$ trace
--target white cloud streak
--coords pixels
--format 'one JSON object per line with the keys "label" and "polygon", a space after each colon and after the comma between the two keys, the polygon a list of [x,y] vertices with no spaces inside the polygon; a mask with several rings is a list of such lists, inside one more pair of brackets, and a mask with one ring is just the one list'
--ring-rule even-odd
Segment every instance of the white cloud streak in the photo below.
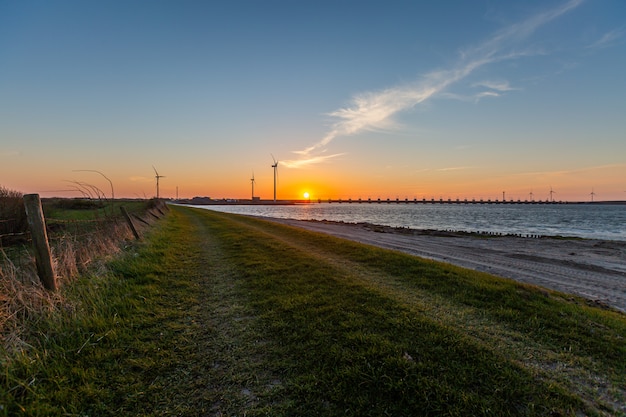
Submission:
{"label": "white cloud streak", "polygon": [[326,155],[313,156],[309,157],[305,157],[301,159],[280,161],[280,164],[288,168],[300,168],[325,162],[331,159],[344,155],[342,152],[338,154]]}
{"label": "white cloud streak", "polygon": [[485,97],[500,97],[501,95],[502,94],[492,91],[485,91],[487,92],[482,92],[477,94],[475,97],[475,101],[477,101]]}
{"label": "white cloud streak", "polygon": [[151,177],[137,176],[132,176],[128,178],[128,179],[133,182],[149,182],[154,180],[155,179]]}
{"label": "white cloud streak", "polygon": [[483,81],[472,85],[475,87],[482,87],[488,90],[478,93],[474,97],[474,101],[478,101],[483,98],[488,97],[500,97],[504,93],[510,91],[519,90],[518,88],[514,88],[510,86],[508,82],[504,81]]}
{"label": "white cloud streak", "polygon": [[442,172],[457,171],[471,169],[473,168],[469,166],[460,166],[458,167],[448,167],[436,169],[436,171]]}
{"label": "white cloud streak", "polygon": [[514,88],[510,86],[508,82],[504,81],[484,81],[477,83],[473,84],[474,87],[483,87],[492,90],[500,92],[505,92],[509,91],[520,90],[518,88]]}
{"label": "white cloud streak", "polygon": [[587,47],[591,49],[600,48],[606,48],[612,46],[621,40],[626,34],[626,29],[622,28],[618,28],[620,29],[615,29],[605,34],[597,41]]}
{"label": "white cloud streak", "polygon": [[[325,161],[338,155],[324,157],[311,155],[315,152],[321,152],[337,137],[349,135],[364,131],[393,128],[395,124],[393,116],[428,100],[443,92],[451,85],[465,78],[477,69],[495,62],[516,59],[524,56],[535,55],[539,52],[517,51],[512,49],[522,40],[534,33],[537,29],[582,4],[583,0],[570,0],[559,7],[536,15],[526,20],[510,26],[496,33],[483,43],[462,52],[460,62],[456,67],[431,72],[412,84],[398,86],[375,92],[367,92],[355,96],[349,106],[337,110],[328,114],[337,120],[322,140],[296,153],[300,155],[300,160],[282,162],[287,166],[298,167]],[[482,93],[484,96],[496,96],[499,92],[511,90],[507,83],[492,83],[489,87],[493,91]]]}
{"label": "white cloud streak", "polygon": [[578,169],[572,170],[539,171],[525,172],[514,175],[517,176],[523,177],[528,176],[542,177],[551,176],[566,176],[580,174],[589,174],[600,171],[613,170],[626,170],[626,164],[605,164],[607,165],[602,165],[583,167]]}
{"label": "white cloud streak", "polygon": [[477,102],[486,97],[499,97],[509,91],[522,90],[518,88],[511,87],[507,81],[483,81],[472,84],[472,87],[480,88],[487,91],[481,91],[471,95],[462,95],[443,91],[437,95],[438,97],[467,102]]}

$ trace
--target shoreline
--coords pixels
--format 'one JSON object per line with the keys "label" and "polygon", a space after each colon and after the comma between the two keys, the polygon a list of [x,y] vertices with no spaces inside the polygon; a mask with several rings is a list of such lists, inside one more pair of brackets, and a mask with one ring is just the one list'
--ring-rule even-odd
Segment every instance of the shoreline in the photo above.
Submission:
{"label": "shoreline", "polygon": [[213,199],[202,197],[195,197],[191,199],[184,199],[172,200],[171,203],[183,205],[205,205],[209,206],[220,205],[230,206],[235,205],[253,205],[257,206],[270,205],[304,205],[327,204],[414,204],[439,205],[444,204],[459,205],[626,205],[626,200],[588,201],[572,201],[510,200],[503,201],[495,200],[478,200],[474,199],[470,200],[450,199],[410,199],[366,199],[324,199],[308,200],[300,199],[278,200],[269,200],[231,199],[227,198],[219,199]]}
{"label": "shoreline", "polygon": [[562,237],[558,236],[523,237],[511,235],[496,235],[465,232],[411,229],[363,223],[353,223],[319,220],[302,220],[262,217],[268,220],[388,249],[396,250],[427,259],[443,262],[582,297],[588,300],[590,304],[606,308],[613,308],[626,314],[626,241],[621,241]]}
{"label": "shoreline", "polygon": [[287,218],[302,220],[333,221],[351,223],[366,222],[377,225],[412,229],[432,233],[442,231],[481,236],[498,236],[507,235],[533,238],[550,237],[594,239],[626,242],[626,230],[622,227],[626,219],[626,212],[615,206],[598,204],[595,209],[591,204],[562,206],[525,208],[521,206],[513,207],[494,207],[492,212],[490,207],[449,207],[441,211],[435,206],[427,207],[391,206],[375,204],[371,205],[362,205],[356,204],[320,204],[283,206],[247,205],[193,205],[199,208],[260,217]]}

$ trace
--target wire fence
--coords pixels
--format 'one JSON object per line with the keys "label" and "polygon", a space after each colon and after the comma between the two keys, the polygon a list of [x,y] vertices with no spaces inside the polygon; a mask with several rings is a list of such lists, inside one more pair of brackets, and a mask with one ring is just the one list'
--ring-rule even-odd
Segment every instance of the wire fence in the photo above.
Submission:
{"label": "wire fence", "polygon": [[23,218],[5,218],[0,220],[0,247],[10,244],[25,237],[30,236]]}
{"label": "wire fence", "polygon": [[[44,219],[47,238],[56,275],[62,278],[70,278],[76,275],[87,266],[100,254],[107,253],[114,250],[121,241],[139,237],[139,231],[143,231],[164,215],[168,207],[161,201],[143,203],[143,205],[135,203],[131,216],[121,215],[125,209],[119,210],[120,204],[116,214],[112,206],[93,214],[96,218],[66,219],[53,215]],[[0,259],[0,279],[5,275],[3,271],[12,270],[32,275],[35,253],[32,233],[24,219],[14,217],[0,219],[0,249],[4,254]],[[32,277],[16,277],[22,281],[33,281]],[[12,263],[11,268],[7,267],[6,262]]]}
{"label": "wire fence", "polygon": [[[74,201],[65,200],[50,210],[50,201],[41,202],[37,194],[38,216],[32,216],[31,195],[24,195],[24,202],[4,199],[0,188],[0,350],[23,350],[25,336],[29,331],[29,321],[60,308],[75,308],[64,304],[64,292],[55,290],[72,283],[76,278],[87,279],[93,276],[102,276],[104,261],[147,231],[168,209],[162,201],[125,201],[117,200],[104,207],[100,204],[84,204],[80,209]],[[44,273],[46,268],[40,268],[40,237],[45,236],[46,252],[51,274]],[[45,208],[49,209],[44,217]]]}
{"label": "wire fence", "polygon": [[[121,223],[123,219],[116,217],[108,217],[110,218],[75,220],[47,218],[45,220],[48,237],[50,241],[64,239],[70,236],[75,239],[92,236],[95,233],[104,231],[117,224]],[[24,243],[32,243],[30,230],[27,229],[19,232],[10,230],[20,230],[11,224],[20,223],[20,219],[2,219],[0,222],[0,247],[11,246]]]}

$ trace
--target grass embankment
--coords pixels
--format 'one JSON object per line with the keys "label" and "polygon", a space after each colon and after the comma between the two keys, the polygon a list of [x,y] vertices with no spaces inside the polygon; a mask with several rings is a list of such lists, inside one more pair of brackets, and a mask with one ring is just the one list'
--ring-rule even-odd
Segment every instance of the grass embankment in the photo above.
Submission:
{"label": "grass embankment", "polygon": [[[61,286],[70,285],[74,279],[89,269],[94,269],[108,257],[119,252],[122,244],[132,236],[125,220],[119,208],[123,205],[137,219],[149,217],[150,222],[155,218],[149,214],[159,204],[155,201],[119,200],[105,202],[79,199],[44,199],[42,203],[46,220],[48,236],[57,283]],[[23,223],[7,221],[12,226],[0,231],[9,233],[0,237],[0,349],[14,350],[20,349],[23,344],[22,336],[27,333],[31,322],[36,322],[41,315],[52,314],[59,308],[64,309],[64,297],[59,293],[50,293],[43,288],[37,275],[32,246],[24,218]],[[14,207],[19,207],[20,215],[25,217],[23,203],[20,196]],[[149,222],[138,221],[141,233],[147,227]],[[7,215],[6,209],[3,213],[8,220],[16,216],[16,211]]]}
{"label": "grass embankment", "polygon": [[31,350],[7,363],[1,386],[0,401],[5,414],[54,415],[394,415],[624,415],[626,376],[626,317],[622,314],[597,309],[561,298],[559,294],[522,285],[475,272],[251,218],[176,207],[143,244],[111,266],[111,276],[81,280],[69,289],[68,298],[76,300],[76,308],[39,322],[33,332]]}
{"label": "grass embankment", "polygon": [[105,200],[68,199],[52,198],[52,199],[42,199],[42,206],[46,218],[51,218],[63,220],[90,220],[111,217],[121,217],[120,212],[120,207],[125,207],[128,212],[133,212],[137,214],[141,214],[145,212],[147,206],[155,204],[153,200],[126,200],[122,199],[106,201]]}

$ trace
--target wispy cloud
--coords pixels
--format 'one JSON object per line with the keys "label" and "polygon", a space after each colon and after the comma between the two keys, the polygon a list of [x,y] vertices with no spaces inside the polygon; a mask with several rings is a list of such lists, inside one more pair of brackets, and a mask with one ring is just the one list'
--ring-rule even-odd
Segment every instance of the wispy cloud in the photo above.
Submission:
{"label": "wispy cloud", "polygon": [[482,91],[474,95],[474,100],[477,101],[484,97],[500,97],[505,92],[510,91],[521,90],[518,88],[514,88],[509,85],[508,81],[481,81],[472,85],[472,87],[477,87],[487,91]]}
{"label": "wispy cloud", "polygon": [[300,168],[316,164],[322,163],[334,158],[344,155],[344,153],[337,153],[339,154],[325,155],[313,156],[306,158],[295,160],[291,160],[281,161],[280,164],[288,168]]}
{"label": "wispy cloud", "polygon": [[0,151],[0,157],[10,157],[17,156],[21,155],[21,152],[16,150],[9,150],[5,151]]}
{"label": "wispy cloud", "polygon": [[[329,115],[336,119],[329,132],[318,142],[302,150],[294,152],[300,156],[300,160],[284,161],[285,165],[295,167],[303,166],[298,161],[311,161],[307,164],[325,161],[329,159],[315,155],[321,152],[336,138],[365,131],[394,128],[396,124],[393,117],[400,112],[408,110],[444,92],[445,89],[463,79],[479,68],[492,63],[542,53],[541,51],[515,50],[519,42],[534,33],[537,29],[580,5],[584,0],[570,0],[559,7],[533,16],[526,20],[512,25],[501,30],[481,44],[467,49],[461,53],[461,57],[457,65],[451,68],[434,71],[425,75],[414,83],[394,87],[379,91],[359,94],[352,98],[350,105],[332,112]],[[491,84],[491,92],[484,92],[482,96],[497,96],[508,84]]]}
{"label": "wispy cloud", "polygon": [[520,88],[511,87],[507,81],[482,81],[471,85],[471,87],[478,88],[482,90],[471,95],[467,94],[464,95],[450,92],[442,92],[437,95],[441,98],[450,99],[467,102],[477,102],[481,99],[487,97],[499,97],[508,91],[521,90]]}
{"label": "wispy cloud", "polygon": [[440,168],[436,169],[436,171],[443,172],[453,171],[457,171],[470,169],[473,167],[465,166],[460,166],[458,167],[450,167]]}
{"label": "wispy cloud", "polygon": [[564,170],[542,171],[537,171],[525,172],[517,174],[516,176],[522,176],[520,177],[529,176],[543,177],[552,176],[556,177],[565,176],[583,174],[590,174],[596,172],[600,172],[610,170],[626,170],[626,164],[605,164],[607,165],[602,165],[582,167],[578,169],[572,170]]}
{"label": "wispy cloud", "polygon": [[511,87],[508,81],[489,81],[484,81],[478,82],[471,85],[474,87],[480,87],[499,92],[504,92],[518,90],[520,89],[518,88]]}
{"label": "wispy cloud", "polygon": [[477,101],[485,97],[500,97],[501,95],[500,93],[492,91],[484,91],[486,92],[481,92],[475,95],[474,97],[475,101]]}
{"label": "wispy cloud", "polygon": [[145,182],[152,181],[155,179],[151,177],[139,176],[132,176],[128,178],[130,179],[129,180],[133,182]]}
{"label": "wispy cloud", "polygon": [[600,39],[593,43],[586,47],[592,49],[601,48],[606,48],[614,45],[623,39],[626,35],[626,30],[623,26],[622,28],[615,29],[604,34]]}

